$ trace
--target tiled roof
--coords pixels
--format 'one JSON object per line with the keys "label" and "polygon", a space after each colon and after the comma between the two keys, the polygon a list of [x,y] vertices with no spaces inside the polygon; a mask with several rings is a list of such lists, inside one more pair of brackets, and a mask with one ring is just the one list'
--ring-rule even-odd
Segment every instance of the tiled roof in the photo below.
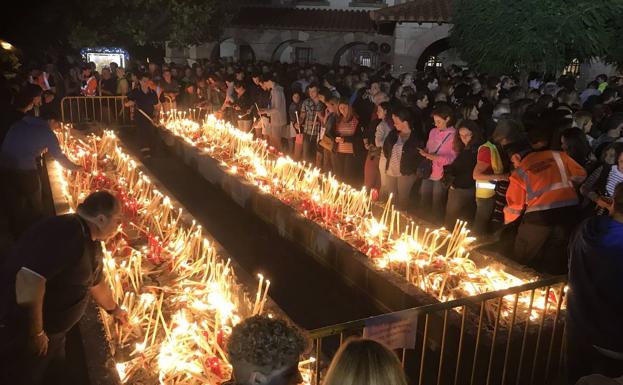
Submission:
{"label": "tiled roof", "polygon": [[365,32],[371,32],[375,30],[375,24],[371,19],[368,11],[356,10],[314,9],[282,7],[241,7],[238,13],[232,20],[232,24],[238,27],[303,30],[324,31]]}
{"label": "tiled roof", "polygon": [[413,0],[405,3],[372,11],[370,13],[371,18],[377,22],[391,21],[418,22],[426,22],[449,23],[452,15],[452,0]]}

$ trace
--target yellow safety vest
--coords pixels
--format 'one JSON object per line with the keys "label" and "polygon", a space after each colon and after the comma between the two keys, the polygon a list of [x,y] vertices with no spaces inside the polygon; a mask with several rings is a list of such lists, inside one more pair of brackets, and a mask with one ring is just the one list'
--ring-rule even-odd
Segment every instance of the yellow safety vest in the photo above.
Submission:
{"label": "yellow safety vest", "polygon": [[[488,141],[479,147],[479,150],[485,147],[489,149],[491,154],[491,163],[494,174],[503,174],[503,166],[501,158],[496,146]],[[490,181],[480,181],[476,180],[476,197],[485,199],[492,198],[495,194],[495,183]]]}

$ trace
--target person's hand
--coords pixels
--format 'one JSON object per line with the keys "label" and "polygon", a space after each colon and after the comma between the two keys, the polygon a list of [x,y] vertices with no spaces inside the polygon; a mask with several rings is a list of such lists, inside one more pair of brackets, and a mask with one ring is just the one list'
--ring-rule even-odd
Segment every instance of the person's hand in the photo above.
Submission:
{"label": "person's hand", "polygon": [[418,151],[421,156],[428,159],[432,160],[431,155],[426,150],[419,148],[418,147]]}
{"label": "person's hand", "polygon": [[30,348],[32,352],[38,356],[43,356],[47,355],[49,338],[44,331],[41,335],[32,335],[30,338]]}
{"label": "person's hand", "polygon": [[126,325],[129,323],[128,316],[127,312],[120,307],[118,305],[113,312],[111,314],[115,321],[122,325]]}
{"label": "person's hand", "polygon": [[135,102],[131,100],[130,100],[126,102],[125,105],[126,107],[130,107],[135,105]]}
{"label": "person's hand", "polygon": [[336,137],[335,140],[336,143],[344,143],[344,139],[341,137]]}
{"label": "person's hand", "polygon": [[596,204],[600,207],[604,208],[610,211],[612,211],[613,200],[607,197],[599,197],[596,202]]}
{"label": "person's hand", "polygon": [[505,173],[503,174],[496,175],[496,180],[501,181],[508,181],[509,179],[509,174]]}

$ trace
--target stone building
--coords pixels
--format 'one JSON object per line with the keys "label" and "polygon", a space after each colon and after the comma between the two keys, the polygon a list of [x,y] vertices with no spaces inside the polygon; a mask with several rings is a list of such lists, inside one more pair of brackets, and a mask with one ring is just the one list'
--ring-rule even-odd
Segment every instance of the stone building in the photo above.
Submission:
{"label": "stone building", "polygon": [[220,41],[181,49],[167,48],[167,61],[193,61],[204,58],[221,58],[231,61],[257,60],[342,65],[360,64],[374,68],[384,63],[392,64],[395,72],[409,71],[429,65],[441,65],[459,61],[458,56],[449,49],[447,38],[450,30],[451,0],[327,0],[276,0],[272,1],[246,1],[232,21],[231,27],[226,28]]}
{"label": "stone building", "polygon": [[[456,50],[451,48],[448,39],[451,27],[452,0],[244,0],[240,10],[219,41],[177,50],[167,45],[166,60],[191,63],[199,59],[219,57],[230,61],[244,61],[255,60],[343,65],[358,64],[374,68],[384,63],[390,63],[396,74],[432,66],[463,64]],[[598,73],[614,74],[617,70],[598,61],[587,63],[572,62],[565,71],[574,73],[582,83],[594,78]]]}

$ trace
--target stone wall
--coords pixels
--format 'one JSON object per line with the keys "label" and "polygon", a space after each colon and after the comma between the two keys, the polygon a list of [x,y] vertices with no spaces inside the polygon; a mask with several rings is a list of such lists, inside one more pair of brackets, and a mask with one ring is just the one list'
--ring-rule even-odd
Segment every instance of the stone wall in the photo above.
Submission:
{"label": "stone wall", "polygon": [[[332,64],[335,56],[340,50],[346,51],[343,47],[358,46],[374,41],[378,44],[385,43],[392,45],[393,37],[369,33],[358,32],[350,33],[322,31],[301,31],[268,29],[264,30],[248,29],[237,29],[231,28],[225,30],[221,42],[221,56],[230,57],[237,62],[241,45],[249,45],[254,51],[256,60],[295,62],[295,47],[312,48],[312,63]],[[210,58],[217,43],[209,43],[200,46],[190,47],[185,50],[176,50],[167,46],[166,56],[169,61],[182,61],[187,58],[190,63],[198,59]],[[391,62],[391,54],[385,55],[379,53],[378,62]]]}
{"label": "stone wall", "polygon": [[394,68],[394,72],[400,73],[415,70],[417,62],[424,50],[432,44],[449,36],[450,24],[422,23],[397,23],[394,34],[395,38],[393,60]]}

